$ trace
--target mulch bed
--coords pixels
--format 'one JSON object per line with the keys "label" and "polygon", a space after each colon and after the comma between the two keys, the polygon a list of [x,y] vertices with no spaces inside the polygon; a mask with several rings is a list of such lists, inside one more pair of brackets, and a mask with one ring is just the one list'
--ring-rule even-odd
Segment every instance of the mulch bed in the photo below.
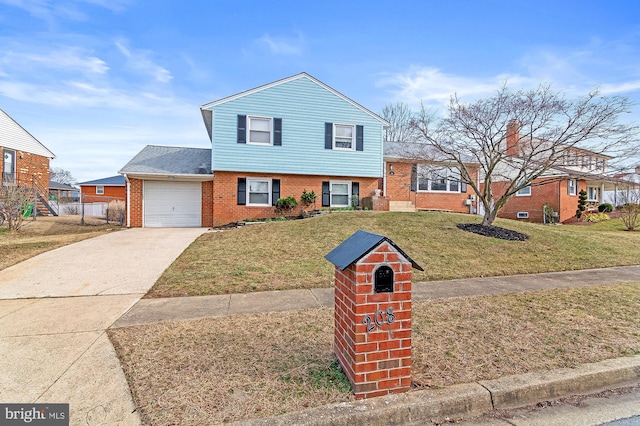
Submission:
{"label": "mulch bed", "polygon": [[511,230],[495,226],[483,226],[480,224],[457,224],[458,228],[463,230],[481,235],[510,241],[523,241],[528,240],[529,236],[516,231]]}

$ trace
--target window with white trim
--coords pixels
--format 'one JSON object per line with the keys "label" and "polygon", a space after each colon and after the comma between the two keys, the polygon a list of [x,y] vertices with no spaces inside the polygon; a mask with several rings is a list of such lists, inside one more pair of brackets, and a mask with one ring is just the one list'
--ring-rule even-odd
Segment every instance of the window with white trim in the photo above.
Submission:
{"label": "window with white trim", "polygon": [[330,181],[330,198],[331,196],[330,205],[332,207],[348,207],[352,204],[350,203],[351,191],[351,181]]}
{"label": "window with white trim", "polygon": [[599,199],[599,188],[597,187],[588,187],[587,190],[587,201],[593,202],[597,202]]}
{"label": "window with white trim", "polygon": [[334,124],[333,141],[333,149],[354,150],[355,148],[355,126],[346,124]]}
{"label": "window with white trim", "polygon": [[100,185],[96,186],[96,194],[101,195],[105,194],[104,193],[104,186]]}
{"label": "window with white trim", "polygon": [[268,117],[247,116],[247,144],[269,145],[273,145],[273,119]]}
{"label": "window with white trim", "polygon": [[1,183],[4,184],[15,184],[16,178],[16,155],[15,151],[5,148],[3,151],[3,169]]}
{"label": "window with white trim", "polygon": [[425,165],[418,165],[418,191],[451,192],[459,193],[461,189],[461,179],[459,169],[451,168],[442,168],[434,169]]}
{"label": "window with white trim", "polygon": [[527,212],[517,212],[517,218],[520,219],[525,219],[529,218],[529,213]]}
{"label": "window with white trim", "polygon": [[247,178],[247,193],[248,193],[246,205],[253,206],[271,206],[271,179],[265,178]]}
{"label": "window with white trim", "polygon": [[567,191],[568,195],[573,196],[575,196],[577,193],[577,183],[576,179],[569,179],[567,182]]}
{"label": "window with white trim", "polygon": [[516,196],[531,196],[531,186],[529,185],[523,188],[522,188],[516,192]]}

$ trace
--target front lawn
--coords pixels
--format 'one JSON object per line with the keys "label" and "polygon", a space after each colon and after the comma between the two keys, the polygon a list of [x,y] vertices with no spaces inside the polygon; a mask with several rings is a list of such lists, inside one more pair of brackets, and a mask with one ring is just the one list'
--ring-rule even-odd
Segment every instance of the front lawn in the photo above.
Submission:
{"label": "front lawn", "polygon": [[[350,388],[336,365],[333,353],[333,309],[325,308],[164,323],[109,330],[109,334],[125,371],[135,402],[144,424],[213,424],[274,415],[342,401],[354,400]],[[509,375],[578,365],[613,358],[640,354],[640,283],[627,284],[417,302],[413,305],[412,330],[412,388],[423,389],[493,379]]]}
{"label": "front lawn", "polygon": [[324,259],[325,255],[359,229],[387,236],[424,268],[424,272],[414,271],[413,280],[419,281],[560,271],[636,264],[640,263],[640,232],[620,231],[614,220],[605,225],[598,224],[590,226],[553,225],[549,226],[497,219],[495,225],[521,232],[531,237],[525,241],[508,241],[480,236],[457,228],[457,223],[479,223],[480,216],[439,213],[341,212],[310,219],[249,225],[239,228],[207,233],[194,242],[162,275],[147,297],[167,297],[308,288],[329,287],[333,286],[333,265]]}

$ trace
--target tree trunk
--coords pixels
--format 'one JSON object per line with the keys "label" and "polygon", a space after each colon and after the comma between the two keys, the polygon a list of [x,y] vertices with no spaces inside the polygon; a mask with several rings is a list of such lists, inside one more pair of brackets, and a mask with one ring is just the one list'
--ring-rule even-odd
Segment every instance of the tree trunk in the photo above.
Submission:
{"label": "tree trunk", "polygon": [[486,209],[483,218],[482,222],[482,226],[492,226],[493,223],[497,215],[497,210],[493,208],[489,208],[491,209]]}

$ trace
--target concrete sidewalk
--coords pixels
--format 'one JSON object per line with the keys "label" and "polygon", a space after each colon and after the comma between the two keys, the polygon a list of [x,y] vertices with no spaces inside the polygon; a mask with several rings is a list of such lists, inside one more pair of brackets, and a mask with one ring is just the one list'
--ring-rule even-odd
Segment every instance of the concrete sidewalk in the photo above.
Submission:
{"label": "concrete sidewalk", "polygon": [[142,297],[177,256],[206,229],[145,229],[124,230],[86,240],[50,251],[0,271],[0,320],[0,401],[7,403],[70,403],[70,424],[77,425],[109,424],[136,425],[140,423],[125,377],[105,330]]}
{"label": "concrete sidewalk", "polygon": [[[120,327],[174,320],[183,320],[241,314],[267,312],[278,312],[311,308],[332,307],[334,299],[332,287],[319,289],[276,291],[240,294],[170,298],[142,299],[124,315],[114,323],[113,327]],[[538,274],[461,279],[418,283],[413,285],[413,301],[433,299],[522,292],[629,282],[640,282],[640,265],[632,266]]]}

